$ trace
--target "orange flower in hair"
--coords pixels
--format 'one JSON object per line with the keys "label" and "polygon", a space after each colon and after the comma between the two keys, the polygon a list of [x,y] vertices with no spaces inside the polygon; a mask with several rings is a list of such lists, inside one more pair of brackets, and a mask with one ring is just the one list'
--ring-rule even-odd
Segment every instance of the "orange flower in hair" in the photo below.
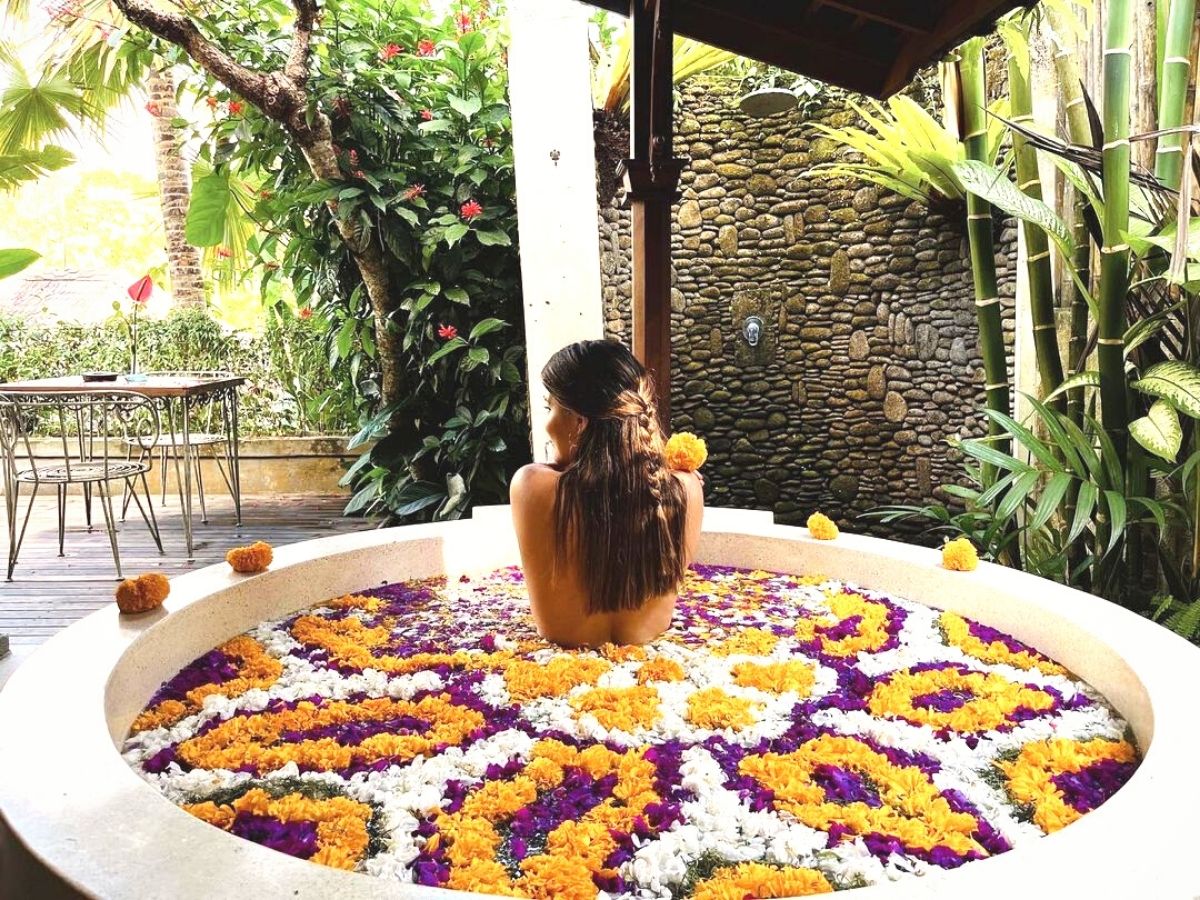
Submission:
{"label": "orange flower in hair", "polygon": [[268,568],[273,559],[273,551],[271,545],[262,541],[257,541],[249,546],[233,548],[226,553],[226,560],[237,573],[244,574],[252,574],[264,571]]}
{"label": "orange flower in hair", "polygon": [[669,468],[679,471],[695,471],[703,465],[707,458],[707,448],[704,440],[689,432],[677,432],[670,437],[664,448],[664,456],[666,464]]}
{"label": "orange flower in hair", "polygon": [[117,604],[121,612],[127,614],[141,613],[155,609],[162,605],[170,591],[169,579],[159,573],[147,573],[132,579],[125,579],[118,586],[115,593]]}

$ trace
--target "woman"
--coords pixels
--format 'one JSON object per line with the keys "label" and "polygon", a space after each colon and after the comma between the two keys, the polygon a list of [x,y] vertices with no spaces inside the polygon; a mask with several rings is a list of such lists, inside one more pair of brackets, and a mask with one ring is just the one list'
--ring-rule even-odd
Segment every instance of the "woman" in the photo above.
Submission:
{"label": "woman", "polygon": [[594,340],[568,345],[553,356],[541,372],[550,414],[546,427],[555,452],[552,465],[530,464],[517,471],[510,488],[512,509],[533,615],[541,635],[564,646],[597,646],[604,643],[635,644],[651,641],[669,627],[680,582],[697,546],[703,509],[702,479],[695,473],[673,472],[666,467],[651,382],[641,364],[619,342]]}

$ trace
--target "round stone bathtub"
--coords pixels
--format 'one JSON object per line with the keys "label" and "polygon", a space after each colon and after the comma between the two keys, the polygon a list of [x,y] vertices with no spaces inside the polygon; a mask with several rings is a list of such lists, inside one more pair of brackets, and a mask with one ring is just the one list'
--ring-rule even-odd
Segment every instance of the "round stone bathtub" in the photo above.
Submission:
{"label": "round stone bathtub", "polygon": [[[479,896],[397,883],[305,862],[223,832],[188,814],[138,777],[117,752],[133,720],[161,683],[202,653],[261,622],[367,586],[443,574],[481,573],[519,562],[506,506],[478,510],[473,520],[359,533],[277,548],[271,571],[251,578],[232,575],[227,566],[212,567],[175,579],[165,609],[139,617],[119,617],[114,604],[58,634],[29,658],[0,693],[0,810],[17,836],[47,868],[85,894],[105,898],[232,896],[338,898]],[[1200,650],[1145,619],[1089,595],[998,566],[983,563],[972,574],[945,571],[938,551],[848,534],[828,543],[812,540],[805,529],[773,525],[767,513],[707,510],[698,562],[789,572],[816,572],[957,613],[1008,633],[1055,659],[1098,690],[1129,723],[1145,759],[1126,786],[1099,808],[1068,827],[1015,850],[956,869],[855,890],[856,898],[1067,896],[1182,898],[1200,896],[1200,872],[1192,858],[1200,813],[1200,780],[1195,779],[1195,754],[1200,745]]]}

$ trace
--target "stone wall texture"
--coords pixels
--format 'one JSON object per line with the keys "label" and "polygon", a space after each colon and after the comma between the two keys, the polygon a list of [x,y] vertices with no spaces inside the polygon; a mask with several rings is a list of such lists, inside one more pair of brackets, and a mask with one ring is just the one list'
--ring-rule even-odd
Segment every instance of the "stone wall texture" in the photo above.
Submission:
{"label": "stone wall texture", "polygon": [[[672,305],[672,428],[694,430],[708,441],[707,490],[709,504],[773,510],[779,522],[799,525],[818,508],[850,530],[910,536],[915,528],[855,519],[879,505],[933,503],[938,485],[962,480],[960,457],[946,439],[984,434],[984,374],[979,350],[963,206],[933,210],[861,181],[829,177],[813,167],[852,157],[812,124],[850,125],[858,119],[842,92],[828,88],[814,108],[758,119],[740,113],[734,96],[719,82],[696,78],[685,85],[677,118],[676,154],[687,161],[676,211]],[[630,325],[630,215],[615,202],[601,207],[600,236],[606,322],[608,335],[628,340]],[[997,265],[1007,336],[1011,351],[1017,240],[1011,223],[997,224]],[[747,315],[763,320],[758,344],[752,348],[742,332]]]}

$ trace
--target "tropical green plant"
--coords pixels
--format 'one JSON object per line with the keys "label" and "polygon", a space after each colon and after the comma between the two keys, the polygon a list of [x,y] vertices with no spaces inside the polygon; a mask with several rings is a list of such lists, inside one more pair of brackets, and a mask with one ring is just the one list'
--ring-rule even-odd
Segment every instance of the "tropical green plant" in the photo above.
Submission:
{"label": "tropical green plant", "polygon": [[[630,101],[632,46],[632,25],[628,23],[609,42],[593,49],[598,63],[594,66],[593,89],[593,102],[596,109],[611,113],[622,113],[628,110]],[[673,43],[673,83],[677,85],[697,75],[727,64],[737,58],[735,54],[689,39],[676,36]]]}
{"label": "tropical green plant", "polygon": [[[387,16],[373,0],[344,0],[326,5],[304,88],[310,101],[327,116],[333,170],[314,178],[313,148],[202,70],[181,78],[181,88],[213,111],[211,120],[184,127],[201,146],[188,228],[189,241],[225,255],[233,273],[257,272],[264,290],[287,278],[302,312],[310,310],[328,325],[327,360],[359,394],[362,423],[350,447],[367,448],[345,479],[355,490],[346,512],[388,512],[402,520],[457,518],[475,502],[502,502],[510,473],[529,458],[511,138],[501,28],[484,13],[485,3],[461,5],[452,16],[434,17],[415,2],[388,6]],[[224,37],[222,49],[258,69],[271,68],[273,49],[258,33],[281,35],[287,26],[267,13],[253,32],[240,27],[235,13],[214,12],[205,22]],[[235,256],[236,231],[249,221],[257,227],[245,239],[246,264]],[[374,257],[380,267],[373,295],[362,272]]]}
{"label": "tropical green plant", "polygon": [[[928,111],[908,96],[900,94],[889,99],[885,105],[873,100],[860,104],[852,101],[848,103],[868,127],[838,128],[814,122],[811,126],[862,155],[864,161],[821,164],[812,169],[831,177],[848,177],[873,183],[913,200],[927,203],[937,198],[961,201],[968,195],[955,173],[954,165],[966,158],[966,147],[958,134],[947,129]],[[998,157],[1004,134],[1003,122],[994,116],[987,117],[982,153],[987,162],[994,162]],[[990,112],[1002,115],[1007,111],[1007,101],[992,104]]]}

